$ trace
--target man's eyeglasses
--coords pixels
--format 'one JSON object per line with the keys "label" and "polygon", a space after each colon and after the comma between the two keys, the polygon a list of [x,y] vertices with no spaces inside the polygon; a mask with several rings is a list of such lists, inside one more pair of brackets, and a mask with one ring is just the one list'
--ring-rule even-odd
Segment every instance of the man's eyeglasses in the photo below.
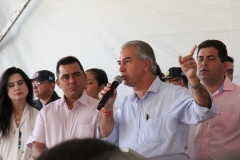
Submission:
{"label": "man's eyeglasses", "polygon": [[40,85],[44,83],[52,83],[49,81],[40,81],[42,82],[38,81],[40,82],[32,82],[32,86],[34,87],[34,86],[38,87]]}
{"label": "man's eyeglasses", "polygon": [[179,81],[181,79],[166,79],[165,81],[166,83],[170,83],[174,81]]}

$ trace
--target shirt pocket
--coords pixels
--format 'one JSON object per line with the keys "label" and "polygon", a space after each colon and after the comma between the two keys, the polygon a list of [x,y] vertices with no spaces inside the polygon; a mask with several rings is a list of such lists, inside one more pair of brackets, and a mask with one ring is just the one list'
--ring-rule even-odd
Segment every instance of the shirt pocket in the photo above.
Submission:
{"label": "shirt pocket", "polygon": [[168,127],[174,125],[174,122],[170,122],[171,120],[166,117],[154,117],[156,118],[152,118],[148,119],[145,123],[145,127],[142,129],[142,133],[140,130],[140,141],[143,143],[160,143],[164,142],[167,137],[172,136],[169,134],[175,133],[175,127]]}
{"label": "shirt pocket", "polygon": [[219,112],[215,118],[214,121],[214,129],[216,132],[221,134],[225,136],[225,137],[232,134],[237,131],[237,129],[239,121],[239,115],[235,113],[225,112]]}
{"label": "shirt pocket", "polygon": [[95,136],[94,131],[94,125],[78,125],[77,130],[77,137],[82,138],[80,139],[85,138],[94,138],[94,134]]}

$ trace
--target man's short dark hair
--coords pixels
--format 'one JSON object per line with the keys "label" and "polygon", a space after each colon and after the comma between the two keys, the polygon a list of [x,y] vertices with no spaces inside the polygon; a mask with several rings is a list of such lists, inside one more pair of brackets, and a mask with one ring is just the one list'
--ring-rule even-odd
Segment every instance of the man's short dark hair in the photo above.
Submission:
{"label": "man's short dark hair", "polygon": [[72,64],[76,62],[79,66],[80,68],[83,72],[84,74],[84,70],[80,62],[76,57],[72,56],[69,56],[61,58],[57,63],[56,70],[57,79],[60,72],[59,69],[60,65],[65,65]]}
{"label": "man's short dark hair", "polygon": [[227,57],[228,55],[226,45],[222,42],[218,40],[207,40],[205,41],[200,44],[199,44],[197,52],[197,58],[199,53],[199,52],[202,48],[213,47],[217,49],[218,53],[218,55],[222,63],[226,61],[227,61]]}
{"label": "man's short dark hair", "polygon": [[114,145],[98,139],[90,138],[88,139],[79,139],[69,140],[61,143],[48,150],[47,150],[36,160],[55,160],[53,159],[60,160],[129,160],[129,159],[118,147]]}
{"label": "man's short dark hair", "polygon": [[228,56],[227,59],[228,62],[234,63],[234,59],[232,57]]}

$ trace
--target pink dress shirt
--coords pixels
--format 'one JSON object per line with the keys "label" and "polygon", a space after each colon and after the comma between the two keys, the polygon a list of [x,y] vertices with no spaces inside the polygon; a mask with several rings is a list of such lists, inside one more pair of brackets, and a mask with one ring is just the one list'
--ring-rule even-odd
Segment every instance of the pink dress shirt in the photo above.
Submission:
{"label": "pink dress shirt", "polygon": [[36,122],[33,132],[30,135],[27,143],[30,148],[34,141],[46,144],[46,147],[49,148],[54,146],[57,144],[70,139],[79,138],[91,138],[96,137],[96,127],[99,122],[101,113],[96,109],[99,101],[94,99],[86,94],[85,90],[79,100],[75,102],[72,110],[69,109],[64,98],[61,98],[43,107],[39,113]]}
{"label": "pink dress shirt", "polygon": [[214,93],[214,101],[217,107],[218,111],[217,115],[213,118],[197,125],[196,126],[196,133],[194,143],[191,151],[190,158],[192,160],[240,160],[240,87],[232,83],[229,78],[226,77],[223,83],[219,89]]}

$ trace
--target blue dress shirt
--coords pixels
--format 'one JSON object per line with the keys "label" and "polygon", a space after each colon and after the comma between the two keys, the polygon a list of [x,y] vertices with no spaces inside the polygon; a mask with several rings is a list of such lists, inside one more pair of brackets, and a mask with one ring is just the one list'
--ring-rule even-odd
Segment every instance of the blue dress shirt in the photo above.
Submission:
{"label": "blue dress shirt", "polygon": [[[186,88],[162,82],[161,82],[157,76],[144,96],[144,97],[139,100],[135,93],[125,98],[114,115],[114,128],[110,136],[102,139],[115,144],[121,148],[130,148],[149,159],[153,159],[184,160],[188,159],[187,148],[189,132],[189,124],[196,124],[211,118],[215,116],[217,112],[216,107],[213,102],[213,98],[211,94],[210,95],[212,103],[211,109],[199,106],[195,102],[192,93]],[[101,138],[100,132],[98,131],[99,138]]]}

